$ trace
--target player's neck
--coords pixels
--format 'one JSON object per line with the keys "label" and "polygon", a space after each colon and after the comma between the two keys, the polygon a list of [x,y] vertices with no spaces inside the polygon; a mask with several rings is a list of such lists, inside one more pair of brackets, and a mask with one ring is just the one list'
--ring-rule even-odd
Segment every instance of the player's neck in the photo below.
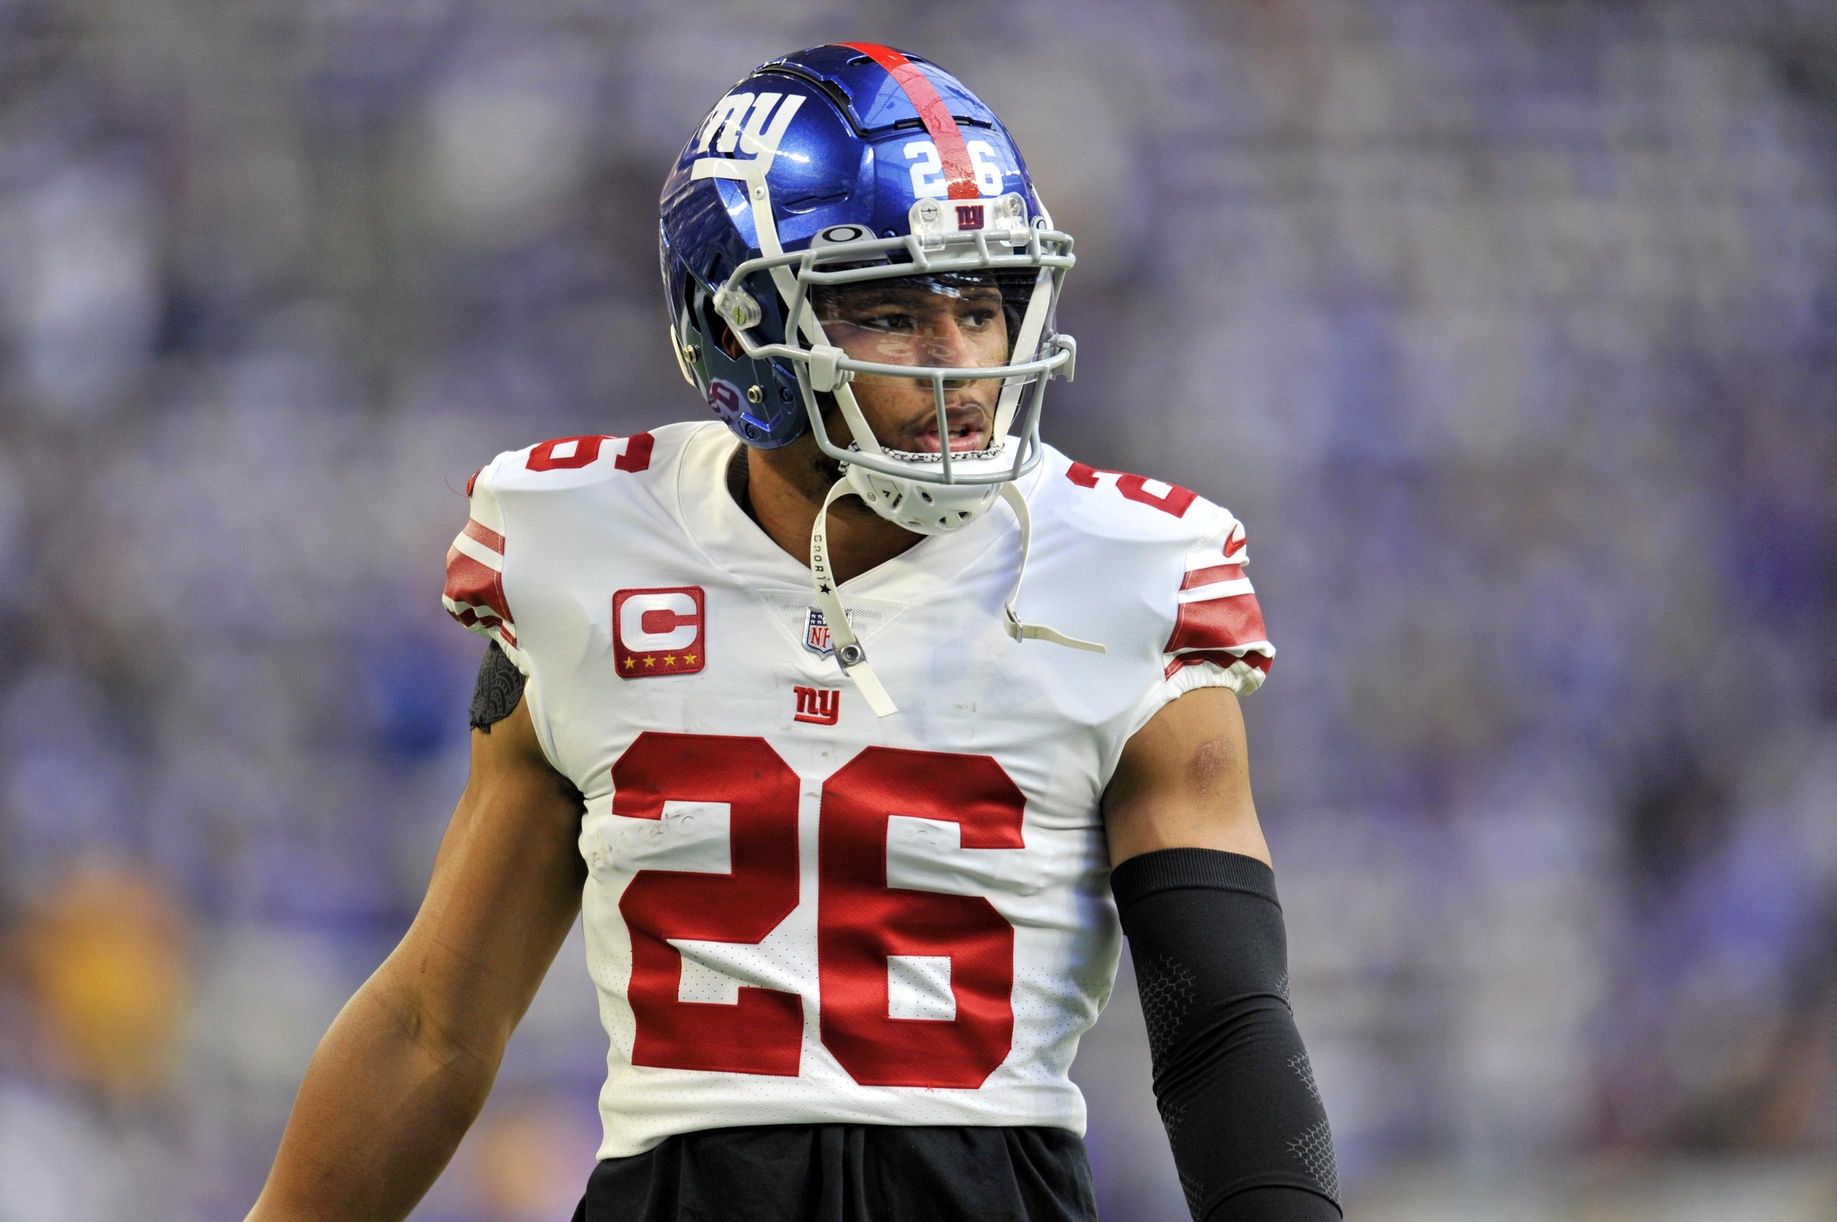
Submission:
{"label": "player's neck", "polygon": [[[730,465],[729,488],[740,504],[771,539],[800,562],[808,565],[811,531],[829,485],[812,478],[802,463],[772,460],[762,451],[742,446],[742,458]],[[832,507],[829,519],[828,547],[831,567],[840,583],[846,581],[909,549],[923,537],[885,520],[851,497],[839,499]]]}

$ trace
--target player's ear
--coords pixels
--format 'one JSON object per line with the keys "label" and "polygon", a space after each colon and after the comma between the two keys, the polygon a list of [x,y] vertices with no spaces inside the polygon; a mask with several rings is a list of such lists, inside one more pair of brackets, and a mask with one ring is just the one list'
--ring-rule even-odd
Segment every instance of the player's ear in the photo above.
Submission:
{"label": "player's ear", "polygon": [[723,322],[719,322],[713,333],[718,347],[731,359],[738,360],[743,356],[743,350],[734,332]]}
{"label": "player's ear", "polygon": [[[683,279],[683,293],[699,314],[703,332],[712,338],[716,346],[730,359],[739,360],[744,353],[737,337],[715,307],[713,294],[700,286],[685,273]],[[714,275],[721,276],[721,268],[715,268]]]}

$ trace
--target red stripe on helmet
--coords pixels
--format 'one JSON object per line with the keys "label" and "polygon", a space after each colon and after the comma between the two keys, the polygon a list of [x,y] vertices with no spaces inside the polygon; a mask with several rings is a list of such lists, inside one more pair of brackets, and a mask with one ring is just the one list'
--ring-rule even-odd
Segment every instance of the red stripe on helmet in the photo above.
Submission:
{"label": "red stripe on helmet", "polygon": [[883,67],[907,95],[936,146],[948,184],[948,198],[975,199],[981,197],[965,140],[947,105],[920,68],[900,52],[884,45],[867,43],[842,43],[837,45],[861,52]]}

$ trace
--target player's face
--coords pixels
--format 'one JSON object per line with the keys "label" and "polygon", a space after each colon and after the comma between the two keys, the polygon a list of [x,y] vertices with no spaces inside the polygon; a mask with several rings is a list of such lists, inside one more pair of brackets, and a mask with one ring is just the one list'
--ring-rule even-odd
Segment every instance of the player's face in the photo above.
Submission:
{"label": "player's face", "polygon": [[[1009,361],[1010,342],[1001,289],[990,281],[954,276],[911,276],[828,288],[814,295],[815,310],[827,336],[851,358],[891,365],[972,369],[997,367]],[[984,450],[993,442],[993,420],[1002,380],[993,378],[945,380],[947,439],[940,432],[932,379],[857,374],[850,387],[880,445],[893,451],[938,453],[947,443],[952,452]],[[832,431],[846,436],[848,426],[839,420]]]}

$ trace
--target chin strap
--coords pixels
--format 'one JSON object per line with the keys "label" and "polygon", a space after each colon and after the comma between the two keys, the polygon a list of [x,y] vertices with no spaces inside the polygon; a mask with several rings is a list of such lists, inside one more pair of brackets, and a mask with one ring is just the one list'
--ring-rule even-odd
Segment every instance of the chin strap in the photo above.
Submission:
{"label": "chin strap", "polygon": [[827,519],[831,504],[841,496],[856,494],[844,477],[833,484],[815,518],[810,539],[810,563],[816,590],[833,643],[837,661],[877,716],[884,718],[896,712],[897,708],[867,661],[866,652],[848,622],[829,561],[827,542]]}
{"label": "chin strap", "polygon": [[[834,644],[836,660],[876,715],[885,718],[898,710],[867,660],[866,651],[849,624],[829,560],[827,541],[827,518],[831,505],[842,496],[857,494],[844,477],[832,485],[813,523],[810,544],[810,563],[817,596]],[[1021,622],[1013,609],[1020,592],[1031,536],[1030,512],[1019,489],[1011,482],[1002,484],[1000,494],[1015,514],[1021,530],[1021,546],[1013,590],[1003,609],[1006,631],[1016,641],[1036,639],[1084,651],[1107,653],[1103,644],[1072,637],[1046,625]]]}
{"label": "chin strap", "polygon": [[1001,485],[1000,495],[1017,517],[1021,533],[1021,548],[1013,590],[1008,601],[1004,605],[1005,627],[1011,637],[1017,641],[1039,639],[1071,648],[1098,653],[1107,653],[1107,647],[1103,644],[1072,637],[1044,624],[1031,624],[1020,621],[1013,607],[1020,594],[1030,543],[1031,528],[1030,514],[1024,498],[1013,482]]}

